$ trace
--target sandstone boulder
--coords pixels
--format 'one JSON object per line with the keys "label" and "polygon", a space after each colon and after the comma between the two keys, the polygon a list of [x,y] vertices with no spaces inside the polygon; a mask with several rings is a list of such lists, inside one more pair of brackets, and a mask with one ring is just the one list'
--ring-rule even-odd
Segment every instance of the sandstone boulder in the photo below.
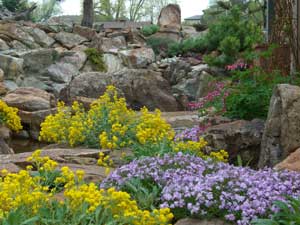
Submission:
{"label": "sandstone boulder", "polygon": [[0,69],[2,69],[4,73],[5,77],[5,79],[16,80],[23,72],[23,59],[18,58],[14,57],[8,55],[0,54]]}
{"label": "sandstone boulder", "polygon": [[174,4],[170,4],[166,6],[161,10],[158,20],[158,25],[160,26],[161,30],[163,30],[167,28],[172,28],[176,30],[174,31],[180,31],[181,27],[181,11],[179,5]]}
{"label": "sandstone boulder", "polygon": [[128,103],[132,108],[137,109],[141,108],[142,106],[146,106],[151,110],[158,108],[164,111],[178,111],[178,105],[175,99],[170,92],[170,87],[167,81],[162,77],[160,73],[144,69],[124,69],[113,73],[101,73],[95,72],[79,74],[61,93],[61,98],[68,102],[73,101],[76,97],[80,96],[88,98],[97,98],[103,94],[107,85],[112,84],[114,85],[122,91]]}
{"label": "sandstone boulder", "polygon": [[286,158],[289,154],[293,152],[300,147],[300,101],[300,87],[286,84],[280,84],[275,87],[271,101],[267,120],[263,136],[261,147],[261,152],[260,156],[259,167],[270,166],[274,166],[282,160]]}
{"label": "sandstone boulder", "polygon": [[296,152],[291,153],[288,157],[281,162],[275,166],[275,169],[280,169],[278,170],[285,169],[292,171],[300,172],[300,148],[295,151]]}
{"label": "sandstone boulder", "polygon": [[73,28],[73,33],[77,34],[87,39],[88,40],[92,40],[96,37],[97,33],[98,32],[94,29],[88,27],[78,26],[80,25],[75,25]]}
{"label": "sandstone boulder", "polygon": [[116,55],[107,53],[103,55],[103,60],[106,66],[107,70],[108,73],[115,72],[123,69],[124,67],[122,63],[122,60]]}
{"label": "sandstone boulder", "polygon": [[5,41],[1,39],[0,40],[0,51],[5,51],[9,49],[9,47]]}
{"label": "sandstone boulder", "polygon": [[82,43],[87,41],[88,40],[84,37],[80,36],[81,35],[65,32],[64,33],[63,31],[58,33],[54,36],[55,40],[62,44],[63,46],[69,49],[71,49],[77,45],[83,44]]}
{"label": "sandstone boulder", "polygon": [[121,59],[122,59],[124,64],[130,68],[145,68],[155,60],[155,54],[152,48],[148,48],[144,47],[142,48],[133,49],[129,50],[125,50],[119,51],[119,55]]}
{"label": "sandstone boulder", "polygon": [[14,91],[8,93],[3,99],[9,106],[12,106],[17,108],[20,110],[31,112],[41,110],[49,109],[55,106],[56,103],[53,95],[48,93],[45,91],[39,89],[33,88],[19,88]]}

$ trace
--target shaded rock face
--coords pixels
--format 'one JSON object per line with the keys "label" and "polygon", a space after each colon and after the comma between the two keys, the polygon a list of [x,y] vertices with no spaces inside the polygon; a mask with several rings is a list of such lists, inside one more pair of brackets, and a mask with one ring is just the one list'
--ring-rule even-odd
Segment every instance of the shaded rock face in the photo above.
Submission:
{"label": "shaded rock face", "polygon": [[258,119],[250,121],[240,120],[219,125],[213,126],[207,129],[203,136],[204,138],[212,148],[217,150],[223,149],[229,152],[229,160],[231,161],[235,159],[238,155],[242,156],[243,162],[251,162],[251,166],[256,166],[258,162],[260,150],[260,146],[263,132],[264,128],[264,121]]}
{"label": "shaded rock face", "polygon": [[291,153],[288,157],[281,162],[275,166],[275,169],[280,169],[278,170],[285,169],[292,171],[300,172],[300,148],[295,151],[296,152]]}
{"label": "shaded rock face", "polygon": [[104,93],[107,85],[112,84],[121,90],[131,108],[139,109],[143,106],[147,107],[151,110],[158,108],[164,111],[178,111],[178,104],[172,95],[167,81],[162,77],[160,73],[149,70],[141,69],[124,69],[122,70],[111,74],[107,73],[100,73],[94,72],[88,73],[84,73],[75,78],[70,84],[62,93],[61,98],[68,102],[75,100],[78,96],[89,98],[97,98]]}
{"label": "shaded rock face", "polygon": [[11,133],[9,129],[7,127],[3,126],[0,125],[0,155],[3,154],[12,154],[14,153],[13,149],[12,149],[8,146],[6,142],[10,137],[10,133]]}
{"label": "shaded rock face", "polygon": [[274,166],[282,160],[286,158],[289,154],[293,152],[300,147],[300,87],[286,84],[280,84],[275,87],[271,101],[267,120],[266,125],[263,136],[261,147],[261,152],[260,156],[259,167],[261,168],[265,166]]}

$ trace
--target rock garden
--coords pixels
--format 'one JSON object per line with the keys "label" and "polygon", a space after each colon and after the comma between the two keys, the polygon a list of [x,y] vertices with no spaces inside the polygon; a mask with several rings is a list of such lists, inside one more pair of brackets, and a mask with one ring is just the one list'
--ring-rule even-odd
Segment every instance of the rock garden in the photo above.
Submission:
{"label": "rock garden", "polygon": [[137,28],[130,25],[119,28],[101,26],[87,27],[54,18],[41,22],[21,20],[12,12],[0,10],[0,225],[172,225],[271,225],[300,224],[300,92],[297,62],[282,57],[282,46],[266,41],[261,24],[252,18],[251,10],[246,9],[244,3],[229,3],[218,5],[227,11],[207,25],[208,29],[201,31],[196,27],[182,23],[180,7],[171,3],[161,10],[157,25],[147,25]]}

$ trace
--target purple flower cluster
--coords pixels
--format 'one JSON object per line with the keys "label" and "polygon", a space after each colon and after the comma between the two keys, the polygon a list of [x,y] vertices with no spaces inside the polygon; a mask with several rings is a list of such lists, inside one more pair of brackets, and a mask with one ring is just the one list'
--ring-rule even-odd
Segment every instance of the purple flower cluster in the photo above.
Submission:
{"label": "purple flower cluster", "polygon": [[188,140],[195,141],[195,142],[199,141],[200,135],[211,125],[202,125],[204,126],[199,125],[197,126],[192,127],[194,128],[188,128],[182,131],[175,136],[175,140],[178,140],[183,141]]}
{"label": "purple flower cluster", "polygon": [[162,187],[161,199],[161,207],[168,207],[174,210],[180,209],[185,210],[192,216],[199,217],[213,216],[218,217],[222,217],[229,221],[234,221],[241,225],[249,225],[252,219],[269,216],[276,209],[271,206],[275,200],[283,200],[286,195],[295,197],[300,195],[300,173],[284,171],[275,171],[271,169],[266,169],[257,171],[249,168],[237,167],[224,163],[215,163],[211,161],[204,161],[203,159],[193,156],[179,153],[175,155],[166,155],[159,157],[149,158],[133,161],[129,164],[121,167],[113,172],[110,176],[103,181],[101,187],[109,187],[111,186],[120,187],[127,181],[133,178],[148,179],[154,180],[158,185]]}

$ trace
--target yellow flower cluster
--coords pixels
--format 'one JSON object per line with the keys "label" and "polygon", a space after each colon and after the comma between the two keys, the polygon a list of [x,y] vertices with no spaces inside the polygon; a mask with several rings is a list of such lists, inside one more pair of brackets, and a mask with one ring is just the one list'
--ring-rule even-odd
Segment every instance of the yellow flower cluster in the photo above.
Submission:
{"label": "yellow flower cluster", "polygon": [[156,142],[165,139],[172,140],[174,137],[174,132],[169,124],[161,118],[161,113],[157,109],[154,113],[148,112],[147,108],[142,109],[140,114],[128,109],[125,98],[118,97],[117,89],[113,86],[108,86],[106,92],[97,100],[91,104],[90,110],[87,113],[82,106],[78,102],[74,102],[71,108],[67,107],[62,103],[59,103],[57,114],[48,116],[41,125],[40,140],[44,140],[50,142],[63,143],[67,143],[73,146],[81,144],[85,144],[91,147],[98,147],[110,149],[115,149],[130,146],[133,142],[137,141],[142,144],[149,142]]}
{"label": "yellow flower cluster", "polygon": [[30,210],[34,213],[44,204],[49,200],[50,194],[45,192],[47,188],[40,186],[39,183],[38,178],[34,178],[30,175],[29,171],[23,170],[16,174],[9,173],[5,170],[3,170],[1,175],[5,177],[0,179],[0,218],[5,216],[9,212],[19,207],[20,206],[24,206]]}
{"label": "yellow flower cluster", "polygon": [[228,152],[224,150],[221,150],[217,152],[211,152],[209,155],[209,157],[218,161],[227,162],[229,157],[229,156]]}
{"label": "yellow flower cluster", "polygon": [[224,151],[226,150],[221,150],[216,152],[212,152],[208,154],[205,153],[204,149],[207,145],[208,144],[203,138],[199,138],[201,139],[197,142],[193,141],[186,141],[174,142],[173,145],[173,150],[176,152],[190,153],[204,159],[211,158],[217,161],[226,162],[228,161],[228,156],[229,158],[228,152]]}
{"label": "yellow flower cluster", "polygon": [[3,100],[0,100],[0,125],[4,125],[11,129],[11,130],[18,131],[22,129],[21,120],[17,113],[18,113],[18,109],[13,107],[9,107]]}
{"label": "yellow flower cluster", "polygon": [[174,151],[179,152],[179,151],[185,153],[183,152],[188,152],[198,156],[200,157],[204,157],[205,155],[204,151],[203,153],[203,148],[208,144],[203,138],[199,138],[201,139],[197,142],[193,141],[186,141],[174,142],[174,143],[173,147]]}
{"label": "yellow flower cluster", "polygon": [[171,140],[173,140],[175,134],[173,128],[172,130],[171,125],[166,122],[161,116],[161,111],[157,110],[156,109],[154,113],[149,113],[147,108],[143,107],[141,111],[140,123],[137,125],[136,130],[136,136],[139,142],[142,144],[149,142],[155,143],[164,139]]}
{"label": "yellow flower cluster", "polygon": [[131,221],[130,225],[131,224],[136,225],[160,225],[169,224],[173,217],[172,212],[171,214],[170,209],[166,208],[158,210],[154,210],[151,212],[147,210],[140,210],[137,205],[136,201],[132,200],[131,199],[129,194],[125,192],[117,191],[113,188],[106,190],[102,189],[98,189],[94,183],[89,183],[91,184],[86,184],[66,190],[64,194],[66,198],[70,203],[73,210],[77,209],[85,203],[89,205],[88,212],[92,212],[96,210],[96,208],[100,206],[111,211],[113,215],[115,220],[124,223],[124,221]]}
{"label": "yellow flower cluster", "polygon": [[[45,171],[52,171],[56,169],[58,165],[58,163],[56,161],[52,160],[47,156],[43,157],[41,157],[41,150],[36,150],[31,156],[27,158],[28,163],[29,162],[32,162],[36,166],[38,170]],[[31,169],[30,167],[27,169]]]}
{"label": "yellow flower cluster", "polygon": [[48,142],[65,143],[67,142],[68,138],[69,129],[71,122],[71,115],[72,117],[71,110],[68,108],[64,106],[66,105],[62,102],[57,103],[57,112],[55,115],[51,115],[47,116],[45,120],[41,125],[41,129],[39,139],[41,141],[43,140]]}
{"label": "yellow flower cluster", "polygon": [[109,155],[106,155],[102,152],[99,153],[99,158],[97,162],[99,166],[107,167],[111,167],[113,166],[113,162]]}

